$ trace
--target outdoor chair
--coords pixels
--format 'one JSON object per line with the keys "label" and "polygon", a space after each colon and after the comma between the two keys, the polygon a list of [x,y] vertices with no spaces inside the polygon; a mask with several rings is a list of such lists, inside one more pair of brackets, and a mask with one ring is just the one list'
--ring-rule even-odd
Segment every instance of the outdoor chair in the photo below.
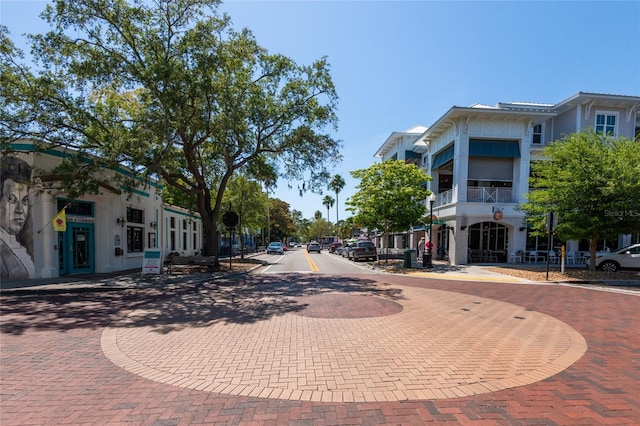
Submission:
{"label": "outdoor chair", "polygon": [[521,263],[522,261],[522,257],[519,251],[517,254],[516,252],[512,252],[510,255],[508,264],[509,263]]}
{"label": "outdoor chair", "polygon": [[529,263],[534,262],[532,263],[537,263],[538,259],[544,259],[543,256],[540,256],[537,251],[533,250],[535,251],[530,251],[527,255],[527,262]]}

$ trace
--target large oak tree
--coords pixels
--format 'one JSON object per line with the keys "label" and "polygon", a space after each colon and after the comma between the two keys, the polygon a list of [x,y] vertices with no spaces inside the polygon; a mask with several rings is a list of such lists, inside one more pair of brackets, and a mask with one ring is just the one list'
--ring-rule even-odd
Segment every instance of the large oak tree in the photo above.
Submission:
{"label": "large oak tree", "polygon": [[[55,0],[41,15],[53,27],[49,33],[31,36],[35,68],[22,64],[17,51],[4,42],[9,41],[7,28],[0,30],[4,47],[0,49],[2,73],[0,135],[4,146],[20,137],[29,137],[45,145],[68,146],[80,155],[101,159],[93,166],[112,167],[126,165],[136,172],[134,179],[156,178],[192,199],[203,220],[207,254],[217,254],[218,240],[216,228],[221,213],[223,194],[231,176],[240,171],[249,176],[260,176],[265,166],[292,180],[304,181],[309,190],[320,192],[328,180],[327,165],[340,158],[340,142],[333,139],[328,132],[335,129],[337,96],[326,57],[304,66],[282,55],[270,53],[260,46],[249,30],[234,31],[229,17],[218,12],[219,0]],[[71,177],[63,180],[66,193],[79,195],[93,187],[85,183],[102,178],[84,162],[70,160],[57,171]]]}

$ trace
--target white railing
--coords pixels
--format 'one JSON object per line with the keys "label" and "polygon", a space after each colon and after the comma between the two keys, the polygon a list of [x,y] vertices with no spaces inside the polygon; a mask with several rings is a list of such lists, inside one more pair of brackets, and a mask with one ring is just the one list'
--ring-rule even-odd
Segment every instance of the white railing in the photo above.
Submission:
{"label": "white railing", "polygon": [[499,203],[513,203],[513,193],[512,188],[481,187],[471,187],[467,189],[467,201],[470,202]]}
{"label": "white railing", "polygon": [[434,206],[440,206],[448,204],[451,204],[453,201],[453,192],[452,190],[448,190],[437,194],[436,199],[434,203]]}

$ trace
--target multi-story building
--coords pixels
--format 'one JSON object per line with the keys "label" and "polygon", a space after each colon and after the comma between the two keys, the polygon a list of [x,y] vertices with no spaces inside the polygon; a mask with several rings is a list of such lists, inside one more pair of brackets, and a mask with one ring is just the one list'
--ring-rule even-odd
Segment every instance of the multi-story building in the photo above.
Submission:
{"label": "multi-story building", "polygon": [[[507,261],[512,254],[548,250],[546,239],[537,239],[529,234],[524,212],[516,207],[526,201],[525,195],[529,192],[530,161],[542,159],[542,151],[545,145],[586,128],[630,139],[640,139],[640,97],[580,92],[556,104],[517,102],[499,103],[494,106],[475,104],[469,107],[452,107],[434,123],[418,135],[415,127],[405,132],[393,133],[374,154],[383,160],[394,158],[416,163],[431,177],[430,188],[436,196],[432,211],[437,218],[432,227],[434,247],[446,249],[451,264],[464,264],[477,261]],[[418,237],[425,234],[424,228],[418,227],[408,233],[409,237],[395,236],[393,241],[380,243],[415,248]],[[587,250],[586,242],[566,241],[568,252]],[[623,236],[620,244],[631,242],[632,236]]]}

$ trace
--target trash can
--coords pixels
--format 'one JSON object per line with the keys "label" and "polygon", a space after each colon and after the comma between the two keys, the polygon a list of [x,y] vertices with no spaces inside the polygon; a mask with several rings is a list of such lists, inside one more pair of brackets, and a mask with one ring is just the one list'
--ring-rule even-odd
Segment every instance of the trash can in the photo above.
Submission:
{"label": "trash can", "polygon": [[413,263],[415,263],[416,259],[416,254],[415,250],[411,249],[408,249],[404,251],[404,256],[403,267],[406,268],[411,268]]}

